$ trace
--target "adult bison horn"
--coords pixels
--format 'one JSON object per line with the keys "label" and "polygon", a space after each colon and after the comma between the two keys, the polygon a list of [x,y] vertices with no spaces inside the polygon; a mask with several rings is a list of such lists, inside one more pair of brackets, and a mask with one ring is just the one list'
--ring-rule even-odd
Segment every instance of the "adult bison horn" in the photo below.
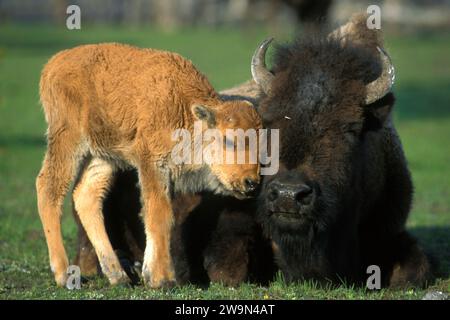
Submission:
{"label": "adult bison horn", "polygon": [[370,104],[378,100],[383,97],[390,92],[394,83],[395,79],[395,69],[392,63],[390,56],[381,48],[377,47],[381,57],[383,68],[381,76],[376,80],[368,84],[366,88],[366,105]]}
{"label": "adult bison horn", "polygon": [[272,79],[273,81],[274,76],[266,67],[265,60],[265,56],[267,49],[274,38],[270,38],[263,41],[255,51],[251,63],[251,71],[253,79],[262,89],[267,95],[270,91],[271,85]]}

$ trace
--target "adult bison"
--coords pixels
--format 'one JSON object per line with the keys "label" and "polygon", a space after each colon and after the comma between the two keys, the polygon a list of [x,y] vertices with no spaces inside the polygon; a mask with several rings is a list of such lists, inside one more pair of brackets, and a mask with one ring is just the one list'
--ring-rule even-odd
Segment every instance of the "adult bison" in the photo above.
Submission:
{"label": "adult bison", "polygon": [[391,118],[394,96],[390,91],[394,78],[393,68],[388,57],[381,48],[382,44],[377,32],[366,29],[365,20],[360,19],[348,26],[347,38],[340,38],[338,34],[323,40],[309,39],[300,41],[289,47],[280,48],[276,53],[273,74],[262,67],[259,75],[268,95],[261,103],[259,111],[267,128],[280,128],[280,170],[276,175],[265,178],[257,209],[257,220],[262,224],[265,234],[271,239],[277,263],[287,280],[310,279],[358,282],[365,280],[367,266],[376,265],[381,269],[381,281],[384,286],[423,285],[429,277],[429,265],[426,257],[405,229],[412,198],[412,183],[400,142]]}
{"label": "adult bison", "polygon": [[[379,31],[366,29],[365,16],[356,16],[342,28],[327,36],[315,35],[276,49],[273,70],[267,70],[264,61],[265,52],[270,42],[266,42],[256,51],[252,64],[252,73],[261,90],[258,109],[266,128],[280,129],[280,170],[276,175],[264,177],[258,200],[243,201],[207,195],[187,219],[181,219],[172,234],[178,246],[172,249],[178,277],[189,280],[197,279],[221,281],[231,285],[247,279],[267,280],[274,276],[273,253],[277,266],[288,281],[311,279],[323,281],[362,283],[367,276],[366,269],[372,264],[380,267],[383,286],[423,286],[430,277],[430,267],[426,256],[405,229],[412,198],[412,183],[400,142],[391,118],[394,99],[391,89],[394,78],[394,70],[389,57],[383,50]],[[255,85],[251,83],[226,92],[230,96],[247,96],[254,91]],[[132,195],[138,191],[124,184],[116,187]],[[81,230],[81,247],[90,247]],[[108,198],[108,202],[117,203],[118,199]]]}

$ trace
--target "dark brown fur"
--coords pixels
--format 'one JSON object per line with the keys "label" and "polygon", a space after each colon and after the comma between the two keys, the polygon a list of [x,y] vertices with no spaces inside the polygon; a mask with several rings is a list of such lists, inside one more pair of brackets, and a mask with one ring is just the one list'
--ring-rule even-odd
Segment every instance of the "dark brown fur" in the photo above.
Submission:
{"label": "dark brown fur", "polygon": [[[280,128],[280,156],[281,170],[275,175],[264,179],[258,207],[258,220],[263,226],[265,233],[275,244],[277,263],[288,281],[307,279],[338,282],[345,280],[351,283],[362,283],[367,277],[366,270],[369,265],[378,265],[381,270],[383,286],[425,285],[430,278],[430,267],[425,255],[405,229],[405,225],[412,201],[412,183],[400,141],[390,116],[395,97],[390,93],[369,105],[365,105],[366,86],[380,77],[382,64],[376,52],[376,46],[383,46],[377,32],[367,29],[360,19],[353,24],[349,34],[344,37],[318,37],[302,40],[278,49],[275,56],[273,85],[270,94],[261,101],[259,110],[266,128]],[[308,203],[300,203],[297,197],[288,203],[278,204],[270,198],[273,191],[280,192],[292,187],[297,188],[305,185],[309,186]]]}

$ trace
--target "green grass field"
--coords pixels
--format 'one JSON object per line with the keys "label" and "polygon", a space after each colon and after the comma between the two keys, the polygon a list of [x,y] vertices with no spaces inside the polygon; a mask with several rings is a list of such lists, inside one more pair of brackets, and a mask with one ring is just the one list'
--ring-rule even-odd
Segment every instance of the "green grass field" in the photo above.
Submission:
{"label": "green grass field", "polygon": [[[255,47],[266,36],[262,31],[241,33],[237,30],[186,30],[171,34],[165,34],[150,29],[142,30],[96,27],[85,27],[80,31],[69,31],[65,29],[40,26],[21,27],[17,26],[0,26],[0,299],[110,299],[181,299],[214,299],[218,298],[245,299],[420,299],[426,292],[421,290],[394,291],[386,290],[372,292],[344,286],[337,289],[318,288],[313,282],[286,286],[280,278],[268,287],[259,287],[249,284],[233,289],[214,284],[208,290],[189,286],[165,290],[150,290],[140,286],[133,288],[110,288],[106,280],[100,277],[89,281],[79,292],[55,287],[48,262],[47,250],[36,207],[35,181],[45,150],[44,134],[46,127],[38,96],[38,84],[40,71],[47,59],[59,50],[86,43],[115,41],[176,51],[193,60],[200,69],[207,74],[217,89],[222,89],[250,78],[250,57]],[[434,254],[440,263],[438,280],[431,289],[450,292],[450,60],[450,36],[435,35],[424,37],[393,37],[387,39],[387,46],[397,68],[397,81],[395,89],[398,98],[395,113],[395,120],[405,147],[415,185],[415,200],[408,226],[427,250]],[[66,205],[63,220],[65,244],[71,259],[75,256],[76,228],[68,205]]]}

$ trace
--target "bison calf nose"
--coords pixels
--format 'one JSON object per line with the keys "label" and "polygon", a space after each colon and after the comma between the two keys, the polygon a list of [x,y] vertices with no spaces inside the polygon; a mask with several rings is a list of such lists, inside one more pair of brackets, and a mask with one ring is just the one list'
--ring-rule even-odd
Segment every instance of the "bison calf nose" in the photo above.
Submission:
{"label": "bison calf nose", "polygon": [[244,183],[246,190],[246,192],[251,192],[255,191],[258,185],[258,181],[254,180],[250,178],[246,178],[245,180],[244,178]]}

